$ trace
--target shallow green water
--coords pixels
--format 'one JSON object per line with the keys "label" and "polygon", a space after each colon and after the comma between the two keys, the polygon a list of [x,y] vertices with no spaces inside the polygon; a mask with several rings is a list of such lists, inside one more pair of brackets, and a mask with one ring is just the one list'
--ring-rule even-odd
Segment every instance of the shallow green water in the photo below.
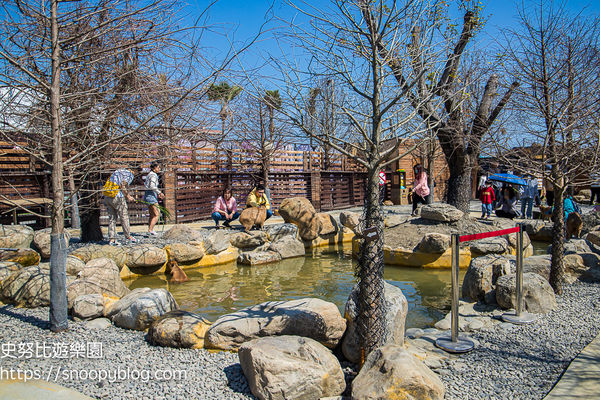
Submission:
{"label": "shallow green water", "polygon": [[[171,292],[182,309],[199,313],[214,321],[220,316],[248,306],[271,300],[288,300],[306,297],[315,297],[336,303],[342,313],[348,295],[355,281],[353,274],[354,262],[351,257],[351,248],[327,248],[315,251],[311,257],[289,259],[276,263],[251,267],[238,266],[234,263],[215,267],[185,270],[191,281],[179,284],[169,284],[163,276],[146,276],[128,282],[131,289],[139,287],[166,288]],[[401,288],[409,303],[406,327],[427,327],[441,319],[450,306],[450,270],[445,270],[386,266],[384,276],[387,282]],[[465,272],[460,272],[460,283]]]}

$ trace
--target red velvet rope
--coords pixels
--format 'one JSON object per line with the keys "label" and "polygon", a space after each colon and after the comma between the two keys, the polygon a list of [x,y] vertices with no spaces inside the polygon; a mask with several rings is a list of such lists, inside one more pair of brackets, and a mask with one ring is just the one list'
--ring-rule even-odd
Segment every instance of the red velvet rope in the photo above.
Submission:
{"label": "red velvet rope", "polygon": [[501,230],[489,232],[473,234],[469,235],[463,235],[459,237],[459,242],[462,242],[475,240],[505,235],[512,233],[519,232],[519,227],[512,228]]}

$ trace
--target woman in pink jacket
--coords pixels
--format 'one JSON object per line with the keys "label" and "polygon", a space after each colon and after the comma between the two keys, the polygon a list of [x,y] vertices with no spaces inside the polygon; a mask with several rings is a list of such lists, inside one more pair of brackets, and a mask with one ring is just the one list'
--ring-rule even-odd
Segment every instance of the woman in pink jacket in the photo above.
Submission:
{"label": "woman in pink jacket", "polygon": [[420,163],[414,166],[414,175],[415,177],[414,186],[411,192],[412,194],[412,215],[415,215],[416,210],[419,203],[426,204],[426,197],[430,194],[430,190],[428,186],[427,175]]}

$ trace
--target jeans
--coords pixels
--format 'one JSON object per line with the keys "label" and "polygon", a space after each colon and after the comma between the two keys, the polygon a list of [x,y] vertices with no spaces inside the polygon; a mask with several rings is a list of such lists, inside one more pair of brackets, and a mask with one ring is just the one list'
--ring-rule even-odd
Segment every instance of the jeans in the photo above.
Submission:
{"label": "jeans", "polygon": [[525,217],[529,218],[532,218],[532,211],[534,198],[522,198],[521,201],[521,215],[524,219]]}
{"label": "jeans", "polygon": [[487,215],[488,217],[491,216],[492,210],[492,205],[491,203],[489,204],[482,203],[482,218]]}
{"label": "jeans", "polygon": [[219,221],[224,221],[228,223],[229,223],[238,218],[240,214],[239,212],[235,212],[232,217],[231,219],[226,219],[225,216],[218,212],[213,212],[211,216],[214,221],[218,224]]}
{"label": "jeans", "polygon": [[124,196],[118,196],[113,198],[109,197],[104,197],[104,201],[107,209],[109,222],[108,229],[109,240],[113,240],[116,239],[116,229],[117,219],[120,219],[124,235],[127,238],[131,237],[127,203]]}

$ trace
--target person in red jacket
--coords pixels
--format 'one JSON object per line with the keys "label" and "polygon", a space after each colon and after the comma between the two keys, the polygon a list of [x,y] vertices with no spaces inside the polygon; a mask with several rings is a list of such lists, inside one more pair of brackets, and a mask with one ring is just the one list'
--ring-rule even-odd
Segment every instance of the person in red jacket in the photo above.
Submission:
{"label": "person in red jacket", "polygon": [[492,212],[492,204],[495,200],[495,196],[493,188],[492,189],[491,181],[488,180],[485,185],[485,186],[480,192],[480,200],[482,204],[482,214],[481,219],[488,219]]}

